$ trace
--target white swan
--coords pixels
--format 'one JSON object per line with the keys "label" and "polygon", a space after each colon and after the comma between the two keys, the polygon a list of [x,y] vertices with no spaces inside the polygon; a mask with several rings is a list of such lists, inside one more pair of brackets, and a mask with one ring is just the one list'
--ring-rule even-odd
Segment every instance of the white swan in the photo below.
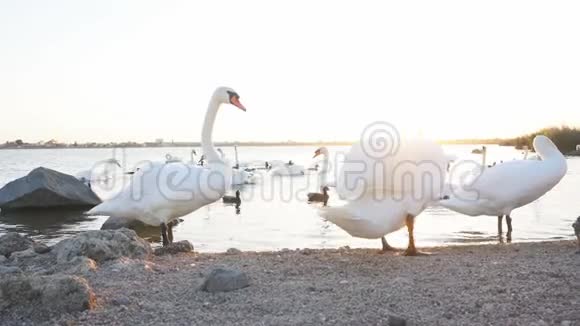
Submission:
{"label": "white swan", "polygon": [[110,179],[112,173],[110,169],[112,166],[116,166],[121,167],[120,162],[113,158],[99,161],[94,164],[93,168],[89,170],[85,170],[78,172],[75,176],[77,179],[90,186],[91,181],[105,181]]}
{"label": "white swan", "polygon": [[508,228],[507,237],[510,241],[512,232],[511,215],[513,210],[528,204],[538,199],[560,182],[567,170],[566,159],[549,138],[540,135],[535,137],[533,144],[535,150],[542,160],[520,160],[508,161],[485,170],[476,178],[460,189],[457,186],[451,196],[447,196],[439,202],[443,206],[454,211],[471,216],[487,215],[492,216],[498,216],[498,231],[500,238],[502,231],[502,219],[505,214]]}
{"label": "white swan", "polygon": [[188,214],[208,204],[220,199],[226,192],[230,185],[231,179],[231,167],[221,160],[214,148],[212,141],[212,132],[218,109],[222,103],[232,104],[245,111],[244,107],[239,101],[239,96],[232,88],[221,87],[216,89],[210,100],[202,129],[202,148],[207,160],[206,167],[185,164],[158,162],[144,166],[136,171],[129,185],[118,195],[91,209],[87,214],[112,216],[131,219],[136,219],[153,226],[160,226],[164,245],[170,243],[173,239],[171,224],[168,229],[168,223],[177,218]]}
{"label": "white swan", "polygon": [[409,233],[409,244],[404,255],[416,255],[420,253],[415,249],[414,236],[414,219],[431,203],[439,197],[445,181],[447,158],[440,145],[424,139],[402,138],[392,146],[385,146],[384,150],[375,149],[371,154],[368,144],[381,144],[382,141],[370,138],[353,145],[345,158],[344,164],[338,175],[336,190],[340,197],[348,202],[343,207],[324,207],[319,209],[319,214],[355,237],[374,239],[382,238],[383,250],[391,249],[384,237],[406,225]]}
{"label": "white swan", "polygon": [[530,155],[530,152],[528,146],[524,146],[524,149],[523,160],[541,160],[541,158],[538,154],[534,153]]}
{"label": "white swan", "polygon": [[326,185],[327,187],[329,168],[329,153],[328,148],[324,146],[319,148],[315,151],[313,158],[315,158],[319,156],[322,156],[322,161],[320,164],[318,172],[319,174],[319,183],[320,189],[323,189]]}
{"label": "white swan", "polygon": [[279,161],[272,161],[278,165],[272,167],[269,172],[273,176],[301,176],[305,174],[304,166],[295,164],[291,159],[288,163],[279,164]]}
{"label": "white swan", "polygon": [[177,163],[182,162],[182,159],[178,157],[174,156],[169,153],[168,152],[165,156],[165,162],[168,163]]}
{"label": "white swan", "polygon": [[195,149],[192,149],[190,153],[190,162],[188,162],[192,165],[197,165],[198,163],[197,157],[197,153]]}
{"label": "white swan", "polygon": [[[239,168],[237,162],[236,158],[236,163],[232,170],[232,185],[236,185],[253,184],[256,182],[256,178],[253,172],[249,172]],[[219,147],[217,150],[220,154],[221,159],[225,161],[227,160],[225,153]],[[237,154],[236,157],[237,159]]]}

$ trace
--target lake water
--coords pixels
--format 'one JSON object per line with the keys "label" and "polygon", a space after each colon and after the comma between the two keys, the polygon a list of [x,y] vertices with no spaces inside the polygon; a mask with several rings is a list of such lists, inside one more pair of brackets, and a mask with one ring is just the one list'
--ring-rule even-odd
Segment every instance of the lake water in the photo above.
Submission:
{"label": "lake water", "polygon": [[[241,187],[243,202],[239,212],[232,206],[217,202],[183,217],[183,221],[174,230],[175,240],[190,240],[199,252],[218,252],[234,247],[244,250],[275,250],[285,248],[334,248],[343,246],[380,248],[380,241],[354,238],[332,224],[322,220],[317,214],[316,205],[310,205],[305,202],[306,192],[317,189],[317,172],[307,172],[306,176],[290,177],[271,177],[266,173],[260,173],[260,184]],[[168,153],[189,161],[190,148],[137,148],[133,149],[64,149],[0,150],[0,187],[14,179],[26,175],[31,169],[42,166],[74,175],[80,171],[90,169],[97,161],[113,157],[122,161],[123,171],[131,171],[138,163],[146,160],[159,161]],[[568,173],[554,189],[535,202],[517,210],[512,214],[514,227],[513,242],[573,239],[571,224],[580,213],[579,191],[580,177],[580,159],[570,158],[568,162]],[[432,207],[423,212],[418,219],[415,227],[417,246],[423,246],[497,242],[497,217],[470,217],[458,214],[439,207]],[[10,231],[18,231],[50,244],[85,230],[99,229],[107,217],[87,217],[78,211],[58,211],[45,210],[38,212],[15,213],[5,212],[0,213],[0,234]],[[241,161],[262,160],[292,160],[307,167],[312,164],[313,147],[241,147],[239,153]],[[128,179],[118,169],[113,180],[105,184],[96,184],[92,187],[104,198],[114,195]],[[521,158],[523,153],[510,147],[488,146],[488,162]],[[475,145],[445,145],[445,151],[464,159],[480,161],[482,157],[470,153]],[[406,228],[386,236],[392,245],[404,248],[408,242]],[[141,235],[155,242],[159,241],[158,228],[152,228],[140,231]],[[328,148],[332,154],[346,151],[346,147],[332,146]],[[233,148],[223,148],[227,156],[233,158]],[[330,205],[340,205],[332,191]]]}

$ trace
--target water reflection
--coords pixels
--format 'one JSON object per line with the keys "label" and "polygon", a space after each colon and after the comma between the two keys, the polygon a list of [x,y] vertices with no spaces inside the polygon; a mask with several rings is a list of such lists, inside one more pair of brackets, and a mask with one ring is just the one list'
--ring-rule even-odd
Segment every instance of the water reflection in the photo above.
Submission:
{"label": "water reflection", "polygon": [[92,222],[98,219],[83,215],[85,209],[44,209],[0,210],[0,229],[27,234],[36,239],[49,241],[52,239],[58,239],[78,233],[80,229],[91,229]]}

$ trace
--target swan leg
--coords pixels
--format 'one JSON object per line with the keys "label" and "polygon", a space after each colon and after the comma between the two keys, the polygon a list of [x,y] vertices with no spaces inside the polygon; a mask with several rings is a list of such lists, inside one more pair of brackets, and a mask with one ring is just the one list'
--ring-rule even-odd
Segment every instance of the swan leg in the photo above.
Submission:
{"label": "swan leg", "polygon": [[512,230],[512,218],[508,215],[506,215],[506,221],[508,229],[506,236],[507,241],[510,242],[511,242],[512,236],[511,238]]}
{"label": "swan leg", "polygon": [[394,251],[397,249],[389,245],[385,237],[384,236],[381,238],[382,248],[379,252],[380,254],[385,253],[389,251]]}
{"label": "swan leg", "polygon": [[168,241],[169,243],[173,243],[173,227],[175,223],[172,220],[167,226],[167,231]]}
{"label": "swan leg", "polygon": [[167,246],[169,244],[167,230],[167,225],[164,223],[163,223],[160,225],[161,229],[162,242],[163,246]]}
{"label": "swan leg", "polygon": [[406,225],[408,230],[409,236],[409,242],[408,247],[403,254],[405,256],[414,256],[427,255],[427,254],[417,251],[414,240],[414,221],[415,217],[411,215],[407,215],[406,220]]}

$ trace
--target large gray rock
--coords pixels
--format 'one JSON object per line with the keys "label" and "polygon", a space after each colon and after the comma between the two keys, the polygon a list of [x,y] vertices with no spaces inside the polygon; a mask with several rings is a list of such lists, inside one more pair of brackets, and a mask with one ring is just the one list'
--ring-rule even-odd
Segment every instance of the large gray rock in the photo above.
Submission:
{"label": "large gray rock", "polygon": [[20,268],[13,266],[4,266],[0,265],[0,275],[7,274],[15,274],[22,273],[22,271]]}
{"label": "large gray rock", "polygon": [[240,271],[220,268],[216,268],[210,273],[201,286],[200,289],[204,291],[212,293],[219,292],[227,292],[236,290],[244,288],[249,286],[249,280],[246,274]]}
{"label": "large gray rock", "polygon": [[95,261],[89,258],[81,256],[77,256],[68,262],[55,265],[53,269],[49,271],[52,273],[60,273],[74,275],[87,275],[97,270],[97,266]]}
{"label": "large gray rock", "polygon": [[152,252],[150,244],[146,241],[138,236],[134,231],[124,228],[119,230],[99,230],[83,232],[72,238],[63,240],[54,246],[51,252],[55,253],[57,262],[60,264],[68,262],[78,256],[85,256],[99,262],[125,257],[141,259],[145,259],[151,256]]}
{"label": "large gray rock", "polygon": [[0,191],[0,209],[7,209],[38,208],[59,207],[92,207],[101,203],[100,198],[88,187],[74,177],[60,172],[45,168],[40,167],[33,170],[26,176],[15,180],[5,185]]}
{"label": "large gray rock", "polygon": [[0,312],[9,309],[16,309],[37,316],[76,312],[93,308],[96,302],[95,295],[84,278],[66,275],[56,275],[52,276],[22,276],[2,277],[0,280]]}
{"label": "large gray rock", "polygon": [[8,257],[14,252],[23,251],[32,247],[34,243],[30,238],[21,235],[15,232],[10,232],[0,237],[0,255]]}

